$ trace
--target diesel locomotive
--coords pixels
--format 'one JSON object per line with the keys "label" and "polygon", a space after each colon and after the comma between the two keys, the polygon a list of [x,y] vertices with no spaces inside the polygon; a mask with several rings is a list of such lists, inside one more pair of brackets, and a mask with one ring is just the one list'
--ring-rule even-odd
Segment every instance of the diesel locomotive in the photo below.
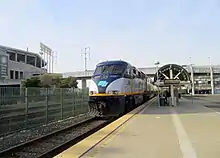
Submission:
{"label": "diesel locomotive", "polygon": [[118,116],[125,113],[130,111],[141,104],[145,102],[150,98],[156,95],[158,90],[156,86],[151,83],[149,78],[142,72],[127,62],[120,60],[114,61],[108,61],[102,62],[97,64],[93,75],[91,81],[89,88],[89,109],[90,115],[101,117],[111,117]]}

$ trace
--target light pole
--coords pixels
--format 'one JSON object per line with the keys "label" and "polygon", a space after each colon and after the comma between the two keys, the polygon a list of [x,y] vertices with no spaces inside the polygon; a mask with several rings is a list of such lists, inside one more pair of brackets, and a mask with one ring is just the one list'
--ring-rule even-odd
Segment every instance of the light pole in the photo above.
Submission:
{"label": "light pole", "polygon": [[[52,49],[50,48],[46,45],[41,42],[40,43],[40,51],[43,52],[44,56],[45,59],[43,59],[48,61],[46,61],[47,63],[46,68],[47,66],[47,72],[50,73],[51,73],[51,63]],[[45,57],[46,54],[46,59]]]}
{"label": "light pole", "polygon": [[43,55],[42,57],[43,53],[42,51],[39,52],[41,59],[40,64],[41,64],[40,68],[44,67],[43,66],[43,61],[42,63],[43,58],[42,60]]}
{"label": "light pole", "polygon": [[156,63],[155,61],[156,69],[157,80],[156,80],[158,88],[158,96],[157,94],[158,105],[160,108],[160,101],[159,92],[160,94],[159,87],[159,79],[158,66],[160,63],[158,60]]}
{"label": "light pole", "polygon": [[193,64],[191,62],[191,57],[189,57],[190,62],[189,66],[190,64],[191,74],[191,94],[194,95],[195,94],[195,90],[194,79],[193,68]]}
{"label": "light pole", "polygon": [[[88,60],[87,55],[88,53],[90,58],[90,47],[85,47],[84,49],[84,53],[81,53],[81,55],[84,55],[84,60],[85,64],[84,62],[85,69],[85,73],[87,70],[87,58]],[[89,52],[86,51],[89,50]]]}
{"label": "light pole", "polygon": [[211,57],[208,57],[209,59],[210,75],[211,85],[211,93],[213,96],[214,92],[214,87],[215,89],[214,85],[214,81],[213,70],[211,64]]}

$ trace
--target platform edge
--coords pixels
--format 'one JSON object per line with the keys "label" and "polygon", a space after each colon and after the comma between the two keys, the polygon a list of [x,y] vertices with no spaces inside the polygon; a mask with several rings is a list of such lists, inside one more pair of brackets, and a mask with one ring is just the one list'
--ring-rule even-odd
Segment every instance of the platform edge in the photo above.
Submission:
{"label": "platform edge", "polygon": [[65,158],[78,158],[82,156],[88,152],[93,148],[103,141],[105,139],[108,137],[115,131],[128,121],[134,116],[142,111],[152,105],[152,104],[155,100],[155,98],[152,98],[152,99],[140,106],[133,110],[127,114],[121,117],[105,127],[86,138],[78,143],[59,154],[54,157],[55,158],[64,158],[65,155]]}

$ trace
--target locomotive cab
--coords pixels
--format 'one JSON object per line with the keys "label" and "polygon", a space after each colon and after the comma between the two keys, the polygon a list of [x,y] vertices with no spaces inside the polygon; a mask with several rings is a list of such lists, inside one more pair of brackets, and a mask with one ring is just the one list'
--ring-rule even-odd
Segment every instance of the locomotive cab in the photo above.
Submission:
{"label": "locomotive cab", "polygon": [[145,74],[134,67],[128,63],[120,60],[121,61],[108,61],[97,64],[96,68],[92,77],[89,89],[89,108],[90,114],[96,116],[100,117],[111,116],[118,116],[123,113],[127,112],[136,107],[145,101],[146,89],[146,78]]}
{"label": "locomotive cab", "polygon": [[92,115],[99,116],[113,116],[118,115],[124,111],[124,110],[123,106],[121,106],[124,102],[124,95],[123,84],[124,80],[123,80],[125,72],[127,68],[127,63],[120,61],[116,62],[112,61],[108,62],[99,63],[98,65],[97,65],[94,73],[92,77],[91,82],[89,89],[89,104],[90,112]]}

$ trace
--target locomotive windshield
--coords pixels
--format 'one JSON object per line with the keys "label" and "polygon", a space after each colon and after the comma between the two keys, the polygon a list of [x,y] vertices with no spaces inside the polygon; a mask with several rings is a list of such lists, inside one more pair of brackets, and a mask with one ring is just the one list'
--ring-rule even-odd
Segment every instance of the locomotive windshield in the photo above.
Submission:
{"label": "locomotive windshield", "polygon": [[98,66],[95,71],[94,74],[94,75],[107,74],[122,74],[124,72],[125,66],[123,65],[119,65],[120,64],[116,65],[106,65]]}

